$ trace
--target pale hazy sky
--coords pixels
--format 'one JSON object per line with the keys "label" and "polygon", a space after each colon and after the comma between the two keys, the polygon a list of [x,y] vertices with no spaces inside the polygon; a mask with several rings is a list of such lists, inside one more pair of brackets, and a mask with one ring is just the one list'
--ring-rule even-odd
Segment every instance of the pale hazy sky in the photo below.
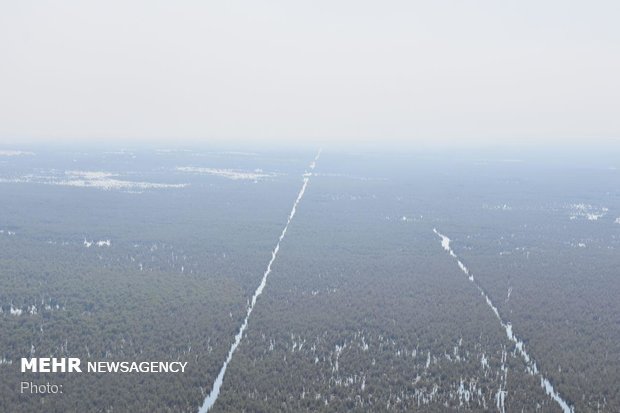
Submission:
{"label": "pale hazy sky", "polygon": [[4,0],[0,2],[0,141],[17,142],[28,139],[171,139],[338,140],[413,141],[420,140],[467,141],[517,139],[553,139],[618,138],[620,132],[620,1],[461,1],[276,0],[168,1]]}

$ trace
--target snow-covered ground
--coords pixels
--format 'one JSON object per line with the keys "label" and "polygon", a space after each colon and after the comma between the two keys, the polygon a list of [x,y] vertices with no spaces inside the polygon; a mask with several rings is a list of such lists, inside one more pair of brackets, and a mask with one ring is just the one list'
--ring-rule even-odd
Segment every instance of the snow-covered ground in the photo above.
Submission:
{"label": "snow-covered ground", "polygon": [[234,169],[213,168],[201,167],[191,167],[177,167],[178,171],[197,174],[217,176],[233,180],[247,180],[256,181],[277,176],[277,174],[264,172],[260,169],[255,169],[254,171],[250,171]]}
{"label": "snow-covered ground", "polygon": [[64,174],[49,174],[41,175],[29,174],[18,177],[6,178],[0,178],[0,183],[31,183],[75,187],[94,188],[104,190],[138,190],[159,189],[184,188],[190,184],[178,184],[158,183],[126,180],[118,178],[118,174],[101,171],[85,171],[73,170],[71,171],[65,171]]}
{"label": "snow-covered ground", "polygon": [[17,150],[0,150],[0,156],[12,157],[15,156],[31,156],[36,155],[32,152]]}

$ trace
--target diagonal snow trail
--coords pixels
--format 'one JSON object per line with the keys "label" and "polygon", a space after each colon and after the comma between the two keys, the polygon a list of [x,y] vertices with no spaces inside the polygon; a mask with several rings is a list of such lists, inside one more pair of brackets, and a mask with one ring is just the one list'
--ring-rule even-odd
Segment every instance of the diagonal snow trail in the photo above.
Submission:
{"label": "diagonal snow trail", "polygon": [[214,383],[213,388],[210,393],[205,399],[202,406],[199,409],[198,413],[205,413],[209,411],[217,400],[223,381],[227,367],[231,360],[233,355],[241,341],[243,334],[247,327],[249,319],[258,298],[262,293],[266,285],[268,277],[272,270],[272,266],[276,258],[280,248],[280,244],[285,237],[288,227],[295,215],[298,206],[304,194],[312,173],[321,154],[320,148],[318,153],[309,166],[309,172],[305,172],[303,176],[303,184],[294,203],[285,225],[279,237],[261,281],[253,296],[245,318],[230,348],[226,359]]}
{"label": "diagonal snow trail", "polygon": [[[454,252],[450,246],[451,239],[440,233],[434,227],[433,232],[441,238],[441,245],[452,257],[456,259],[459,267],[468,277],[469,281],[473,283],[486,301],[487,305],[491,308],[503,328],[505,329],[507,337],[514,343],[517,350],[527,365],[527,370],[530,375],[536,375],[540,377],[541,382],[541,386],[552,399],[559,404],[564,413],[574,413],[574,408],[567,403],[554,388],[549,380],[538,370],[535,362],[526,350],[523,341],[516,336],[512,330],[512,323],[504,321],[501,317],[497,308],[493,303],[480,284],[476,281],[471,273]],[[502,398],[502,406],[503,404],[503,396]]]}

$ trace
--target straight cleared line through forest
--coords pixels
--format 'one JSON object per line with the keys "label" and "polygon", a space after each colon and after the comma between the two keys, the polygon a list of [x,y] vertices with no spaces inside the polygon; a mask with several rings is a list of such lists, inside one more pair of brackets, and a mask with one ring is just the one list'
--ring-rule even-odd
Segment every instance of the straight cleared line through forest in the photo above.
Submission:
{"label": "straight cleared line through forest", "polygon": [[[450,243],[451,239],[434,229],[433,232],[441,238],[441,246],[448,252],[450,256],[456,259],[459,267],[468,277],[469,281],[473,283],[486,301],[487,305],[491,308],[501,325],[505,330],[507,337],[514,343],[518,352],[526,363],[528,373],[531,375],[536,375],[540,377],[541,382],[541,386],[545,391],[554,401],[558,403],[564,413],[574,413],[574,408],[568,404],[553,387],[551,383],[538,369],[536,363],[526,351],[523,341],[516,336],[512,330],[512,324],[503,320],[497,308],[493,303],[480,284],[474,277],[469,270],[451,248]],[[498,405],[500,400],[502,401],[501,405],[503,405],[503,398],[498,398]]]}
{"label": "straight cleared line through forest", "polygon": [[284,238],[291,222],[295,215],[298,206],[304,194],[317,162],[321,154],[321,150],[319,150],[316,156],[309,166],[309,171],[305,172],[303,176],[303,183],[289,215],[286,223],[272,252],[271,258],[263,275],[261,282],[255,291],[247,311],[246,316],[230,348],[226,359],[215,381],[212,389],[210,393],[205,399],[203,405],[199,408],[199,413],[205,413],[209,411],[217,400],[223,381],[227,367],[231,360],[234,353],[241,341],[243,334],[247,327],[249,319],[258,298],[262,293],[266,285],[268,276],[272,270],[272,266],[276,258],[280,248],[280,244]]}

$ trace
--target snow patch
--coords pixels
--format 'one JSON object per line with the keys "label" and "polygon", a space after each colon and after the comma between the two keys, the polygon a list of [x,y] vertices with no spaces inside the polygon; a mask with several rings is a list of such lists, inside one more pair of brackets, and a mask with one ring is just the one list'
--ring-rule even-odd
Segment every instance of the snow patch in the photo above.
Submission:
{"label": "snow patch", "polygon": [[10,309],[10,314],[14,316],[21,316],[23,312],[23,310],[15,307],[11,304]]}
{"label": "snow patch", "polygon": [[481,359],[481,365],[483,369],[485,369],[489,368],[488,358],[487,358],[485,354],[482,354]]}
{"label": "snow patch", "polygon": [[233,180],[246,180],[257,181],[277,176],[277,174],[264,172],[260,169],[256,169],[253,171],[248,171],[232,169],[211,168],[197,167],[177,167],[177,171],[199,174],[203,174],[217,176]]}
{"label": "snow patch", "polygon": [[0,178],[0,183],[31,183],[51,185],[88,188],[92,188],[104,190],[121,190],[138,192],[138,190],[159,189],[182,188],[187,187],[189,184],[172,184],[132,181],[118,179],[118,175],[112,173],[100,171],[67,171],[62,175],[34,175],[30,174],[15,178]]}
{"label": "snow patch", "polygon": [[504,204],[494,205],[483,204],[482,208],[486,210],[497,211],[511,211],[513,208],[509,205],[505,203]]}
{"label": "snow patch", "polygon": [[95,241],[89,241],[85,239],[84,238],[83,244],[86,248],[90,248],[91,246],[106,247],[110,247],[111,245],[111,241],[110,239]]}
{"label": "snow patch", "polygon": [[567,402],[561,398],[552,385],[547,379],[541,376],[541,386],[545,391],[545,393],[551,397],[560,405],[564,413],[574,412],[573,406],[569,406]]}
{"label": "snow patch", "polygon": [[572,220],[582,219],[586,219],[590,221],[596,221],[604,216],[608,213],[609,209],[606,207],[599,207],[584,203],[574,203],[566,206],[570,211],[569,219]]}
{"label": "snow patch", "polygon": [[12,157],[17,156],[31,156],[35,155],[35,153],[26,151],[16,150],[0,150],[0,156]]}

